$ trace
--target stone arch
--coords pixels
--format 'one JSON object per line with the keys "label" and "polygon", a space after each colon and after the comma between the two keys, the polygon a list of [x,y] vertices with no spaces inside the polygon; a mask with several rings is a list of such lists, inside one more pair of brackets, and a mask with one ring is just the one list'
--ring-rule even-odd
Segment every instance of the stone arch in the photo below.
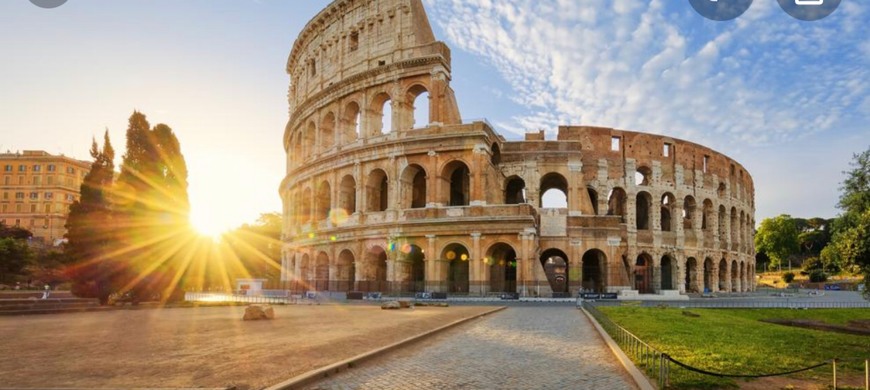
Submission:
{"label": "stone arch", "polygon": [[302,190],[301,196],[299,198],[299,224],[305,224],[311,222],[312,208],[312,192],[311,188],[307,187]]}
{"label": "stone arch", "polygon": [[718,283],[716,275],[715,263],[713,259],[709,257],[706,257],[704,263],[704,292],[711,292],[716,291],[716,287]]}
{"label": "stone arch", "polygon": [[341,125],[342,131],[341,143],[344,145],[354,142],[362,136],[361,129],[362,112],[359,103],[355,101],[350,101],[345,106]]}
{"label": "stone arch", "polygon": [[453,243],[447,245],[442,251],[441,258],[447,262],[447,274],[448,292],[463,294],[469,292],[469,264],[471,260],[469,251],[463,244]]}
{"label": "stone arch", "polygon": [[642,294],[649,294],[654,292],[653,278],[654,266],[653,257],[649,254],[645,252],[641,252],[637,257],[635,262],[633,276],[634,274],[633,286],[635,290]]}
{"label": "stone arch", "polygon": [[393,129],[392,116],[392,99],[390,95],[384,91],[375,95],[372,100],[370,111],[373,115],[372,127],[369,133],[372,136],[377,136],[390,133]]}
{"label": "stone arch", "polygon": [[378,245],[374,245],[367,250],[359,271],[360,275],[358,275],[357,289],[361,291],[370,291],[379,292],[387,291],[387,253],[385,249]]}
{"label": "stone arch", "polygon": [[729,233],[725,226],[727,219],[727,211],[724,205],[720,205],[718,214],[719,230],[719,235],[720,247],[724,248],[727,244],[727,239]]}
{"label": "stone arch", "polygon": [[607,215],[611,215],[625,217],[626,213],[627,195],[624,189],[617,187],[613,187],[608,196],[608,211]]}
{"label": "stone arch", "polygon": [[298,277],[303,289],[306,290],[313,288],[311,281],[312,281],[312,275],[310,274],[311,268],[311,263],[309,254],[305,253],[301,257],[299,264],[300,271]]}
{"label": "stone arch", "polygon": [[305,159],[303,148],[303,141],[302,143],[303,136],[301,132],[297,132],[297,133],[293,135],[291,142],[293,149],[293,156],[292,160],[295,165],[301,164]]}
{"label": "stone arch", "polygon": [[441,179],[445,182],[442,186],[442,199],[450,206],[468,206],[470,203],[471,174],[467,164],[460,160],[453,160],[445,165],[442,170]]}
{"label": "stone arch", "polygon": [[687,195],[684,199],[683,204],[682,217],[684,230],[689,231],[694,228],[694,219],[697,207],[695,199],[691,195]]}
{"label": "stone arch", "polygon": [[698,264],[697,260],[693,257],[689,257],[686,261],[686,265],[685,284],[686,292],[693,292],[698,293],[703,291],[703,287],[698,279]]}
{"label": "stone arch", "polygon": [[510,244],[499,242],[490,246],[486,252],[486,261],[490,267],[490,292],[516,292],[517,280],[517,268],[518,264],[516,251]]}
{"label": "stone arch", "polygon": [[712,218],[714,210],[713,202],[709,199],[705,199],[703,203],[702,219],[701,228],[705,231],[709,231],[713,230],[711,226],[712,224]]}
{"label": "stone arch", "polygon": [[316,125],[314,121],[310,121],[305,129],[302,134],[302,138],[303,160],[308,158],[315,154],[315,141],[317,129]]}
{"label": "stone arch", "polygon": [[550,248],[545,250],[541,253],[540,260],[542,266],[544,270],[551,288],[554,294],[564,294],[568,292],[568,265],[569,259],[565,252],[557,248]]}
{"label": "stone arch", "polygon": [[637,230],[650,230],[651,214],[652,197],[648,192],[642,191],[636,195],[636,226]]}
{"label": "stone arch", "polygon": [[324,117],[321,123],[319,131],[319,148],[320,152],[324,152],[332,148],[335,144],[336,132],[336,118],[334,112],[328,112]]}
{"label": "stone arch", "polygon": [[599,212],[598,199],[598,194],[597,190],[593,187],[591,186],[587,186],[587,192],[592,206],[593,214],[597,216]]}
{"label": "stone arch", "polygon": [[739,215],[737,211],[736,207],[732,207],[730,213],[730,222],[731,220],[730,227],[730,232],[732,247],[728,250],[737,250],[736,245],[738,242],[738,238],[740,226]]}
{"label": "stone arch", "polygon": [[399,291],[410,292],[420,292],[425,291],[426,272],[425,271],[425,254],[422,248],[417,245],[406,243],[401,246],[400,254],[402,262],[397,265],[399,268],[399,278],[404,284]]}
{"label": "stone arch", "polygon": [[556,172],[550,172],[541,177],[539,191],[540,196],[539,207],[545,207],[545,197],[547,197],[548,203],[546,207],[559,208],[568,208],[568,181],[564,176]]}
{"label": "stone arch", "polygon": [[731,292],[740,292],[740,281],[739,277],[740,275],[740,271],[738,263],[736,260],[732,260],[731,267]]}
{"label": "stone arch", "polygon": [[315,221],[327,220],[329,217],[331,205],[331,187],[328,181],[324,180],[319,184],[317,191],[317,195],[315,198]]}
{"label": "stone arch", "polygon": [[431,96],[427,88],[420,84],[415,84],[408,89],[406,95],[406,102],[413,104],[411,105],[412,111],[410,117],[412,123],[409,124],[408,129],[416,129],[428,127],[431,122]]}
{"label": "stone arch", "polygon": [[674,212],[675,208],[676,200],[675,196],[669,192],[665,192],[662,196],[660,210],[660,222],[662,231],[676,231],[675,220]]}
{"label": "stone arch", "polygon": [[719,262],[718,269],[718,291],[721,291],[725,292],[729,291],[728,286],[728,278],[729,276],[727,271],[728,269],[728,264],[726,259],[722,258]]}
{"label": "stone arch", "polygon": [[352,175],[348,174],[342,178],[339,188],[338,207],[343,210],[348,215],[355,213],[357,211],[356,198],[356,181]]}
{"label": "stone arch", "polygon": [[425,208],[427,203],[427,175],[425,169],[421,166],[417,164],[409,164],[403,171],[401,178],[402,198],[402,208]]}
{"label": "stone arch", "polygon": [[370,172],[366,185],[366,211],[375,212],[387,211],[388,206],[389,181],[386,172],[381,169],[375,169]]}
{"label": "stone arch", "polygon": [[660,290],[678,290],[676,281],[678,280],[678,265],[676,260],[671,254],[665,254],[660,261],[660,273],[661,277],[660,282]]}
{"label": "stone arch", "polygon": [[317,255],[314,267],[313,289],[319,291],[329,291],[329,257],[327,253],[321,250]]}
{"label": "stone arch", "polygon": [[525,190],[526,185],[524,180],[518,176],[511,176],[506,180],[505,195],[505,204],[521,204],[526,203]]}
{"label": "stone arch", "polygon": [[718,184],[717,190],[717,194],[720,199],[724,199],[726,195],[726,185],[723,181]]}
{"label": "stone arch", "polygon": [[607,277],[606,273],[607,257],[605,253],[599,249],[595,248],[587,250],[583,255],[581,271],[582,275],[581,285],[584,290],[596,292],[604,292],[606,288],[606,283]]}
{"label": "stone arch", "polygon": [[340,252],[336,262],[336,280],[332,281],[332,291],[349,291],[354,289],[355,275],[355,257],[352,251],[348,249],[345,249]]}
{"label": "stone arch", "polygon": [[649,167],[641,165],[636,169],[634,177],[636,186],[647,186],[651,185],[652,181],[652,171]]}
{"label": "stone arch", "polygon": [[497,143],[493,143],[491,147],[491,154],[490,161],[493,166],[498,166],[501,162],[501,153],[499,145]]}

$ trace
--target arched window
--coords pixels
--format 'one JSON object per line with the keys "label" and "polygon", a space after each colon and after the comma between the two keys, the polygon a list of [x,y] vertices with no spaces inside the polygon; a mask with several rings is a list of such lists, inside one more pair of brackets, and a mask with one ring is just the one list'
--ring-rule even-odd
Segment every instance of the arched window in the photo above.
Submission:
{"label": "arched window", "polygon": [[660,216],[661,230],[664,231],[674,231],[673,220],[673,213],[675,202],[676,201],[674,195],[670,193],[664,193],[661,200],[660,212],[661,212]]}
{"label": "arched window", "polygon": [[342,124],[342,144],[352,143],[361,137],[361,111],[359,105],[355,102],[349,102],[345,109]]}
{"label": "arched window", "polygon": [[683,211],[682,213],[683,221],[683,225],[685,230],[689,230],[693,229],[694,217],[696,210],[696,204],[695,199],[691,196],[686,196],[684,199]]}
{"label": "arched window", "polygon": [[505,191],[505,204],[519,204],[526,203],[525,188],[525,183],[523,179],[517,176],[513,176],[508,178]]}
{"label": "arched window", "polygon": [[540,203],[541,208],[568,208],[568,181],[560,174],[552,172],[545,175],[541,178],[540,189],[541,198]]}
{"label": "arched window", "polygon": [[416,164],[410,164],[403,172],[401,181],[403,196],[402,207],[407,208],[422,208],[426,207],[427,199],[427,183],[425,170],[420,166]]}
{"label": "arched window", "polygon": [[303,133],[303,160],[308,158],[315,153],[315,139],[317,130],[314,122],[309,122],[307,129]]}
{"label": "arched window", "polygon": [[452,161],[444,167],[441,178],[447,181],[446,185],[441,187],[446,189],[447,193],[442,196],[446,199],[449,206],[467,206],[470,202],[470,172],[467,166],[462,161]]}
{"label": "arched window", "polygon": [[639,230],[649,230],[650,210],[652,201],[650,193],[645,192],[638,192],[636,199],[636,228]]}
{"label": "arched window", "polygon": [[299,199],[300,203],[298,208],[299,212],[299,224],[305,224],[311,222],[312,198],[312,191],[310,188],[306,188],[302,191],[302,195]]}
{"label": "arched window", "polygon": [[495,166],[499,165],[501,162],[501,154],[499,145],[494,143],[491,147],[491,163],[494,167]]}
{"label": "arched window", "polygon": [[392,120],[392,102],[390,96],[384,92],[375,96],[372,102],[372,111],[375,118],[372,125],[375,126],[371,129],[370,136],[377,136],[390,133],[393,127]]}
{"label": "arched window", "polygon": [[317,192],[317,196],[315,200],[316,204],[315,209],[315,220],[324,220],[328,219],[331,205],[331,186],[327,181],[323,181],[318,188]]}
{"label": "arched window", "polygon": [[377,212],[386,211],[388,207],[388,178],[385,172],[380,169],[376,169],[370,173],[366,185],[367,201],[366,210]]}
{"label": "arched window", "polygon": [[626,205],[627,195],[624,189],[618,187],[614,187],[610,192],[608,196],[608,211],[607,215],[622,216],[624,217],[626,214]]}
{"label": "arched window", "polygon": [[408,91],[408,101],[413,101],[413,115],[412,117],[414,122],[410,124],[409,129],[418,129],[427,127],[431,123],[430,118],[430,95],[426,88],[420,85],[416,85]]}
{"label": "arched window", "polygon": [[356,181],[352,175],[347,175],[342,178],[339,189],[338,207],[344,210],[348,214],[352,214],[357,211],[356,204]]}
{"label": "arched window", "polygon": [[335,144],[335,115],[330,111],[324,118],[321,123],[320,130],[320,149],[319,147],[320,152],[324,152],[332,148]]}
{"label": "arched window", "polygon": [[635,175],[635,185],[647,186],[651,184],[652,174],[651,169],[645,166],[641,166],[636,169]]}
{"label": "arched window", "polygon": [[587,192],[590,200],[594,215],[598,215],[598,195],[597,191],[593,188],[591,187],[587,187]]}

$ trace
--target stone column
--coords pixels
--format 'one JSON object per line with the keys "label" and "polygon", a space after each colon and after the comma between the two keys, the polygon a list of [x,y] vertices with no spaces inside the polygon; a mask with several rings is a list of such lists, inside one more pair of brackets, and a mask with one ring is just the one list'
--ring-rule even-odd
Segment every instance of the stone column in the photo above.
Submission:
{"label": "stone column", "polygon": [[582,244],[582,240],[577,239],[571,241],[570,253],[567,266],[568,266],[568,280],[569,292],[571,296],[576,297],[578,292],[581,287],[582,277],[582,265],[581,261],[582,255],[581,250]]}
{"label": "stone column", "polygon": [[484,287],[485,281],[489,280],[485,277],[480,245],[481,232],[471,233],[472,241],[472,246],[469,260],[470,264],[469,294],[485,295]]}
{"label": "stone column", "polygon": [[436,253],[436,235],[426,235],[427,240],[428,242],[426,252],[428,255],[424,257],[425,265],[425,282],[427,291],[441,291],[441,273],[439,267],[440,255]]}

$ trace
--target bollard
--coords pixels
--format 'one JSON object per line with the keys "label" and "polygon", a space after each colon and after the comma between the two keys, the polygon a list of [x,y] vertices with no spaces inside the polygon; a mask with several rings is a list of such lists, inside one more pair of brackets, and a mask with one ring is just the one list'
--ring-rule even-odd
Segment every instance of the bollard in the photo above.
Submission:
{"label": "bollard", "polygon": [[865,390],[870,390],[870,359],[866,359],[865,362]]}
{"label": "bollard", "polygon": [[836,390],[837,388],[837,359],[833,359],[832,361],[833,375],[833,389]]}

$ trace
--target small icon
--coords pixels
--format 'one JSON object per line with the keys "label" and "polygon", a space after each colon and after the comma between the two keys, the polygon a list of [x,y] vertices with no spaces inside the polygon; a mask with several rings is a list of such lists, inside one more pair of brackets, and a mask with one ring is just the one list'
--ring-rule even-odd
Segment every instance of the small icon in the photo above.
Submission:
{"label": "small icon", "polygon": [[822,5],[824,4],[824,0],[795,0],[795,4],[798,5]]}
{"label": "small icon", "polygon": [[750,8],[753,0],[729,0],[725,1],[715,0],[687,0],[698,14],[708,19],[716,21],[727,21],[737,18]]}
{"label": "small icon", "polygon": [[781,8],[788,14],[796,19],[804,21],[814,21],[822,19],[833,13],[843,0],[777,0]]}

